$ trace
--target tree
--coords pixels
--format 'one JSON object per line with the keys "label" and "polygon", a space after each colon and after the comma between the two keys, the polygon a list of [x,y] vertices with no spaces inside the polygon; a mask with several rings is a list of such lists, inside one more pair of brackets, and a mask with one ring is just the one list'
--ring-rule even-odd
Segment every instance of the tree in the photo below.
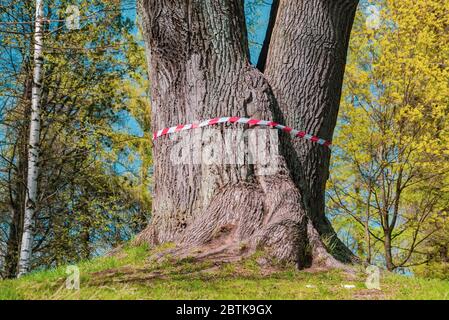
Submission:
{"label": "tree", "polygon": [[[51,24],[45,22],[44,72],[42,84],[40,153],[36,211],[33,220],[34,227],[30,269],[52,267],[89,258],[127,241],[142,229],[148,218],[151,206],[151,198],[149,193],[151,154],[148,149],[150,108],[146,92],[148,84],[145,68],[143,48],[134,34],[134,23],[119,14],[123,11],[119,2],[99,0],[94,2],[80,1],[81,22],[79,31],[65,29],[66,6],[73,1],[53,3],[45,2],[45,11]],[[32,50],[30,46],[33,26],[27,22],[33,20],[34,4],[11,2],[9,6],[1,7],[2,21],[8,21],[10,33],[0,36],[1,49],[15,59],[2,59],[0,82],[3,94],[13,97],[5,101],[0,120],[0,134],[3,138],[0,157],[0,250],[5,259],[0,275],[8,278],[17,276],[18,249],[20,244],[25,206],[28,130],[31,101],[31,72]]]}
{"label": "tree", "polygon": [[[383,0],[376,17],[367,16],[361,12],[354,27],[342,106],[342,120],[337,132],[336,143],[343,146],[334,158],[332,177],[329,190],[331,210],[346,227],[357,249],[367,262],[383,264],[390,270],[415,266],[428,262],[430,256],[440,256],[428,250],[430,243],[441,243],[443,250],[446,242],[441,237],[441,230],[447,222],[448,154],[448,141],[449,69],[447,65],[449,54],[447,47],[449,21],[447,17],[449,7],[447,1],[437,0],[422,2],[405,0]],[[376,29],[371,28],[374,21]]]}
{"label": "tree", "polygon": [[[260,71],[250,65],[242,0],[211,0],[176,3],[151,0],[141,0],[139,6],[151,80],[152,112],[152,129],[157,130],[171,126],[223,116],[240,116],[271,120],[297,128],[330,140],[332,136],[337,116],[349,37],[358,1],[352,0],[275,1],[277,13],[272,15],[269,46],[259,65],[266,65]],[[313,262],[331,266],[341,265],[339,261],[350,261],[353,257],[337,238],[324,214],[324,189],[328,174],[330,153],[328,148],[302,140],[291,139],[283,133],[273,147],[279,146],[280,154],[271,165],[275,170],[275,174],[266,174],[264,164],[251,163],[249,155],[243,164],[174,163],[180,142],[176,138],[187,139],[191,144],[202,143],[207,147],[215,147],[222,141],[226,142],[223,124],[223,131],[217,130],[219,141],[211,139],[207,129],[195,134],[192,130],[171,139],[166,137],[154,141],[154,193],[152,222],[137,240],[155,244],[170,242],[177,243],[179,255],[188,255],[198,251],[200,256],[238,257],[262,248],[272,257],[304,267]],[[258,151],[269,153],[269,143],[258,147]],[[235,130],[244,128],[239,123],[226,126]],[[244,127],[245,134],[251,134],[254,128]]]}
{"label": "tree", "polygon": [[37,187],[38,171],[40,132],[41,123],[40,116],[41,91],[42,87],[43,51],[43,0],[36,0],[36,8],[34,38],[34,58],[31,107],[31,114],[30,121],[28,155],[27,183],[25,203],[25,211],[23,233],[20,252],[19,269],[18,275],[21,276],[29,271],[31,252],[32,248],[33,226],[33,221],[37,199]]}
{"label": "tree", "polygon": [[31,86],[32,82],[31,59],[32,54],[31,39],[33,26],[29,24],[14,25],[12,19],[24,21],[34,20],[35,10],[21,4],[17,4],[13,11],[5,6],[1,8],[1,20],[11,24],[12,28],[2,28],[0,45],[3,52],[0,67],[2,71],[0,80],[1,92],[0,98],[2,102],[0,128],[2,139],[0,158],[1,173],[0,178],[1,198],[0,203],[1,207],[0,214],[1,238],[1,257],[4,261],[0,275],[8,277],[16,276],[19,257],[20,244],[23,232],[23,222],[26,192],[27,148],[29,139],[28,130],[31,101]]}

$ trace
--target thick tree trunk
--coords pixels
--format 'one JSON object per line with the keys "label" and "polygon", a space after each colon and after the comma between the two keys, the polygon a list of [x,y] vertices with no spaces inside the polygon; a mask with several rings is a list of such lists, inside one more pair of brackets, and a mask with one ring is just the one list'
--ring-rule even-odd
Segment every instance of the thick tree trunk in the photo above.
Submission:
{"label": "thick tree trunk", "polygon": [[[280,1],[275,24],[272,33],[267,60],[264,72],[267,77],[277,99],[279,110],[279,121],[291,127],[297,128],[331,141],[337,119],[349,40],[358,0],[293,0],[291,1]],[[325,215],[325,187],[329,174],[330,149],[308,142],[296,139],[284,139],[282,149],[295,183],[302,192],[309,208],[309,216],[322,237],[327,239],[341,259],[352,256],[345,245],[340,242]]]}
{"label": "thick tree trunk", "polygon": [[[285,152],[289,139],[282,137],[283,152],[289,156],[278,155],[270,164],[271,171],[267,173],[266,164],[251,161],[251,156],[244,156],[245,161],[235,164],[201,161],[197,163],[179,163],[179,155],[186,156],[180,146],[200,145],[202,150],[224,144],[227,130],[244,130],[251,135],[253,129],[237,124],[219,126],[212,137],[209,129],[197,129],[171,137],[162,137],[154,142],[154,183],[153,218],[149,227],[138,237],[138,241],[145,241],[155,244],[175,242],[182,254],[212,255],[230,258],[250,254],[259,248],[265,250],[268,254],[285,262],[294,262],[301,268],[313,262],[334,266],[340,264],[329,254],[310,218],[319,211],[311,208],[310,199],[314,194],[305,174],[299,179],[291,171],[291,153]],[[140,0],[139,7],[146,44],[152,89],[153,130],[221,116],[239,116],[271,120],[285,118],[264,75],[249,65],[249,60],[243,4],[238,0],[198,0],[180,1]],[[316,168],[300,169],[316,180],[317,170],[327,170],[329,154],[324,147],[307,146],[303,150],[312,150]],[[273,152],[274,142],[258,144],[258,153]],[[325,122],[329,126],[333,125],[331,120],[315,120]],[[311,94],[319,96],[323,93],[319,89]],[[321,154],[326,160],[315,159]],[[332,128],[325,138],[331,138]],[[313,120],[317,115],[310,113]],[[285,4],[281,1],[281,11]],[[302,163],[311,167],[312,163]],[[305,54],[299,51],[292,54]]]}

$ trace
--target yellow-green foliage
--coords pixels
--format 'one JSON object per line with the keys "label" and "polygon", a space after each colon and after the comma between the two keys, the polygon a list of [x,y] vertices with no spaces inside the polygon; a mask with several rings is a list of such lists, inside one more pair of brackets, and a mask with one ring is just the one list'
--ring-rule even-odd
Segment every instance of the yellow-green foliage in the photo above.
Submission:
{"label": "yellow-green foliage", "polygon": [[[339,218],[335,221],[350,234],[349,238],[358,252],[366,257],[369,246],[378,263],[383,263],[385,229],[392,229],[394,263],[397,267],[412,265],[426,261],[429,257],[429,242],[439,231],[443,224],[449,224],[447,212],[449,171],[449,2],[445,0],[382,0],[384,1],[369,1],[380,9],[380,24],[367,23],[367,11],[362,9],[357,16],[351,40],[338,128],[336,132],[335,144],[341,148],[334,151],[329,188],[329,210]],[[369,241],[366,232],[367,225],[371,233]],[[447,246],[449,236],[446,234],[445,242]]]}
{"label": "yellow-green foliage", "polygon": [[[151,209],[150,183],[151,145],[149,124],[150,107],[144,49],[134,30],[135,24],[124,17],[121,1],[102,0],[82,1],[61,0],[57,1],[45,1],[45,13],[53,22],[46,25],[44,44],[44,72],[41,114],[42,125],[39,170],[39,194],[35,219],[35,251],[32,268],[45,268],[73,262],[93,256],[110,247],[129,239],[146,225]],[[21,229],[13,225],[12,208],[15,208],[15,221],[21,221],[18,208],[24,208],[24,178],[26,184],[26,169],[27,121],[29,114],[29,101],[19,98],[15,104],[10,98],[8,108],[1,108],[0,128],[2,139],[0,172],[11,172],[1,176],[0,191],[0,223],[4,231],[0,239],[7,251],[2,253],[13,270],[19,244],[16,240],[22,237],[8,231]],[[33,19],[34,1],[11,3],[2,10],[2,17],[18,20],[7,28],[13,32],[0,35],[1,45],[11,60],[12,76],[2,70],[0,87],[8,86],[7,95],[22,97],[26,83],[31,82],[32,40],[32,24],[22,23]],[[67,5],[77,5],[81,13],[80,28],[76,30],[67,29],[64,22]],[[8,47],[13,44],[18,47],[17,51]],[[0,276],[7,269],[2,265]]]}

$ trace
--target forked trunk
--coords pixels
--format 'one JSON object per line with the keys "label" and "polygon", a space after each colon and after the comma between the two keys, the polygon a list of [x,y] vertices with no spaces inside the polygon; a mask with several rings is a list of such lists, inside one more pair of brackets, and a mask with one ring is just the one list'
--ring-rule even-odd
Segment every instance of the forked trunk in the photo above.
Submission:
{"label": "forked trunk", "polygon": [[[221,124],[212,129],[197,129],[162,137],[154,141],[154,194],[152,223],[137,239],[154,245],[174,241],[182,255],[217,256],[225,260],[250,254],[259,248],[281,261],[295,263],[301,268],[313,262],[334,266],[340,264],[328,252],[320,237],[320,231],[314,227],[313,218],[319,212],[311,202],[317,191],[310,189],[317,187],[324,191],[323,180],[328,170],[329,152],[326,148],[304,140],[293,143],[283,134],[278,140],[271,130],[262,130],[235,123],[229,125]],[[288,120],[283,112],[283,97],[280,106],[264,74],[250,66],[243,3],[239,0],[201,0],[179,1],[141,0],[139,4],[151,82],[152,112],[153,130],[219,117],[234,116],[280,121]],[[338,106],[339,95],[318,114],[302,112],[304,119],[310,118],[310,125],[306,127],[327,138],[331,137]],[[289,68],[288,63],[304,58],[294,56],[312,53],[306,50],[296,51],[289,58],[282,48],[279,57],[286,65],[279,68]],[[306,90],[307,95],[316,95],[315,107],[321,95],[331,93],[321,86],[313,92]],[[292,153],[309,152],[315,164],[300,158],[293,161]],[[285,16],[285,21],[276,21],[273,37],[279,37],[279,24],[288,23],[290,18]],[[342,81],[332,72],[323,72],[336,81]],[[283,12],[287,3],[281,1],[279,11]],[[270,63],[272,55],[270,51],[267,69],[274,68]],[[348,14],[347,28],[353,22]],[[332,55],[328,54],[329,61],[325,65],[332,63]],[[292,80],[299,84],[296,73]],[[323,7],[322,15],[330,15]],[[325,27],[340,28],[340,24]],[[298,4],[305,1],[290,1]],[[276,153],[279,145],[282,152]]]}

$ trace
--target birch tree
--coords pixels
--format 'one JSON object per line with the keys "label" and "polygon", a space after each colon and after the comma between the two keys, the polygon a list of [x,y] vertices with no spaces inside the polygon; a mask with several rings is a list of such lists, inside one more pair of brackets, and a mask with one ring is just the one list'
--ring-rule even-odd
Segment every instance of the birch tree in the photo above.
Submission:
{"label": "birch tree", "polygon": [[37,197],[39,152],[40,132],[41,119],[40,118],[40,109],[43,63],[43,0],[36,0],[35,28],[34,33],[34,65],[33,74],[32,97],[29,136],[28,157],[27,184],[27,189],[25,205],[25,212],[22,241],[21,245],[18,277],[25,274],[29,271],[33,237],[33,218],[35,213],[35,209]]}
{"label": "birch tree", "polygon": [[[45,27],[43,52],[45,65],[42,81],[40,109],[41,119],[39,154],[39,181],[35,206],[32,256],[29,269],[53,267],[86,259],[127,241],[144,227],[151,209],[151,197],[149,192],[151,155],[149,151],[149,104],[146,92],[147,82],[144,51],[134,33],[134,23],[122,14],[121,3],[100,0],[80,3],[79,8],[82,18],[79,31],[64,28],[67,3],[44,3],[45,20],[58,22]],[[35,8],[33,3],[25,4],[9,1],[7,6],[0,8],[2,21],[8,21],[7,34],[0,34],[0,47],[2,51],[0,84],[1,94],[17,98],[8,100],[7,106],[0,105],[0,132],[2,139],[0,150],[0,245],[4,250],[5,262],[0,273],[7,278],[17,277],[26,197],[28,152],[33,68],[33,37]],[[131,123],[135,117],[137,124]],[[18,58],[11,61],[10,56]]]}

